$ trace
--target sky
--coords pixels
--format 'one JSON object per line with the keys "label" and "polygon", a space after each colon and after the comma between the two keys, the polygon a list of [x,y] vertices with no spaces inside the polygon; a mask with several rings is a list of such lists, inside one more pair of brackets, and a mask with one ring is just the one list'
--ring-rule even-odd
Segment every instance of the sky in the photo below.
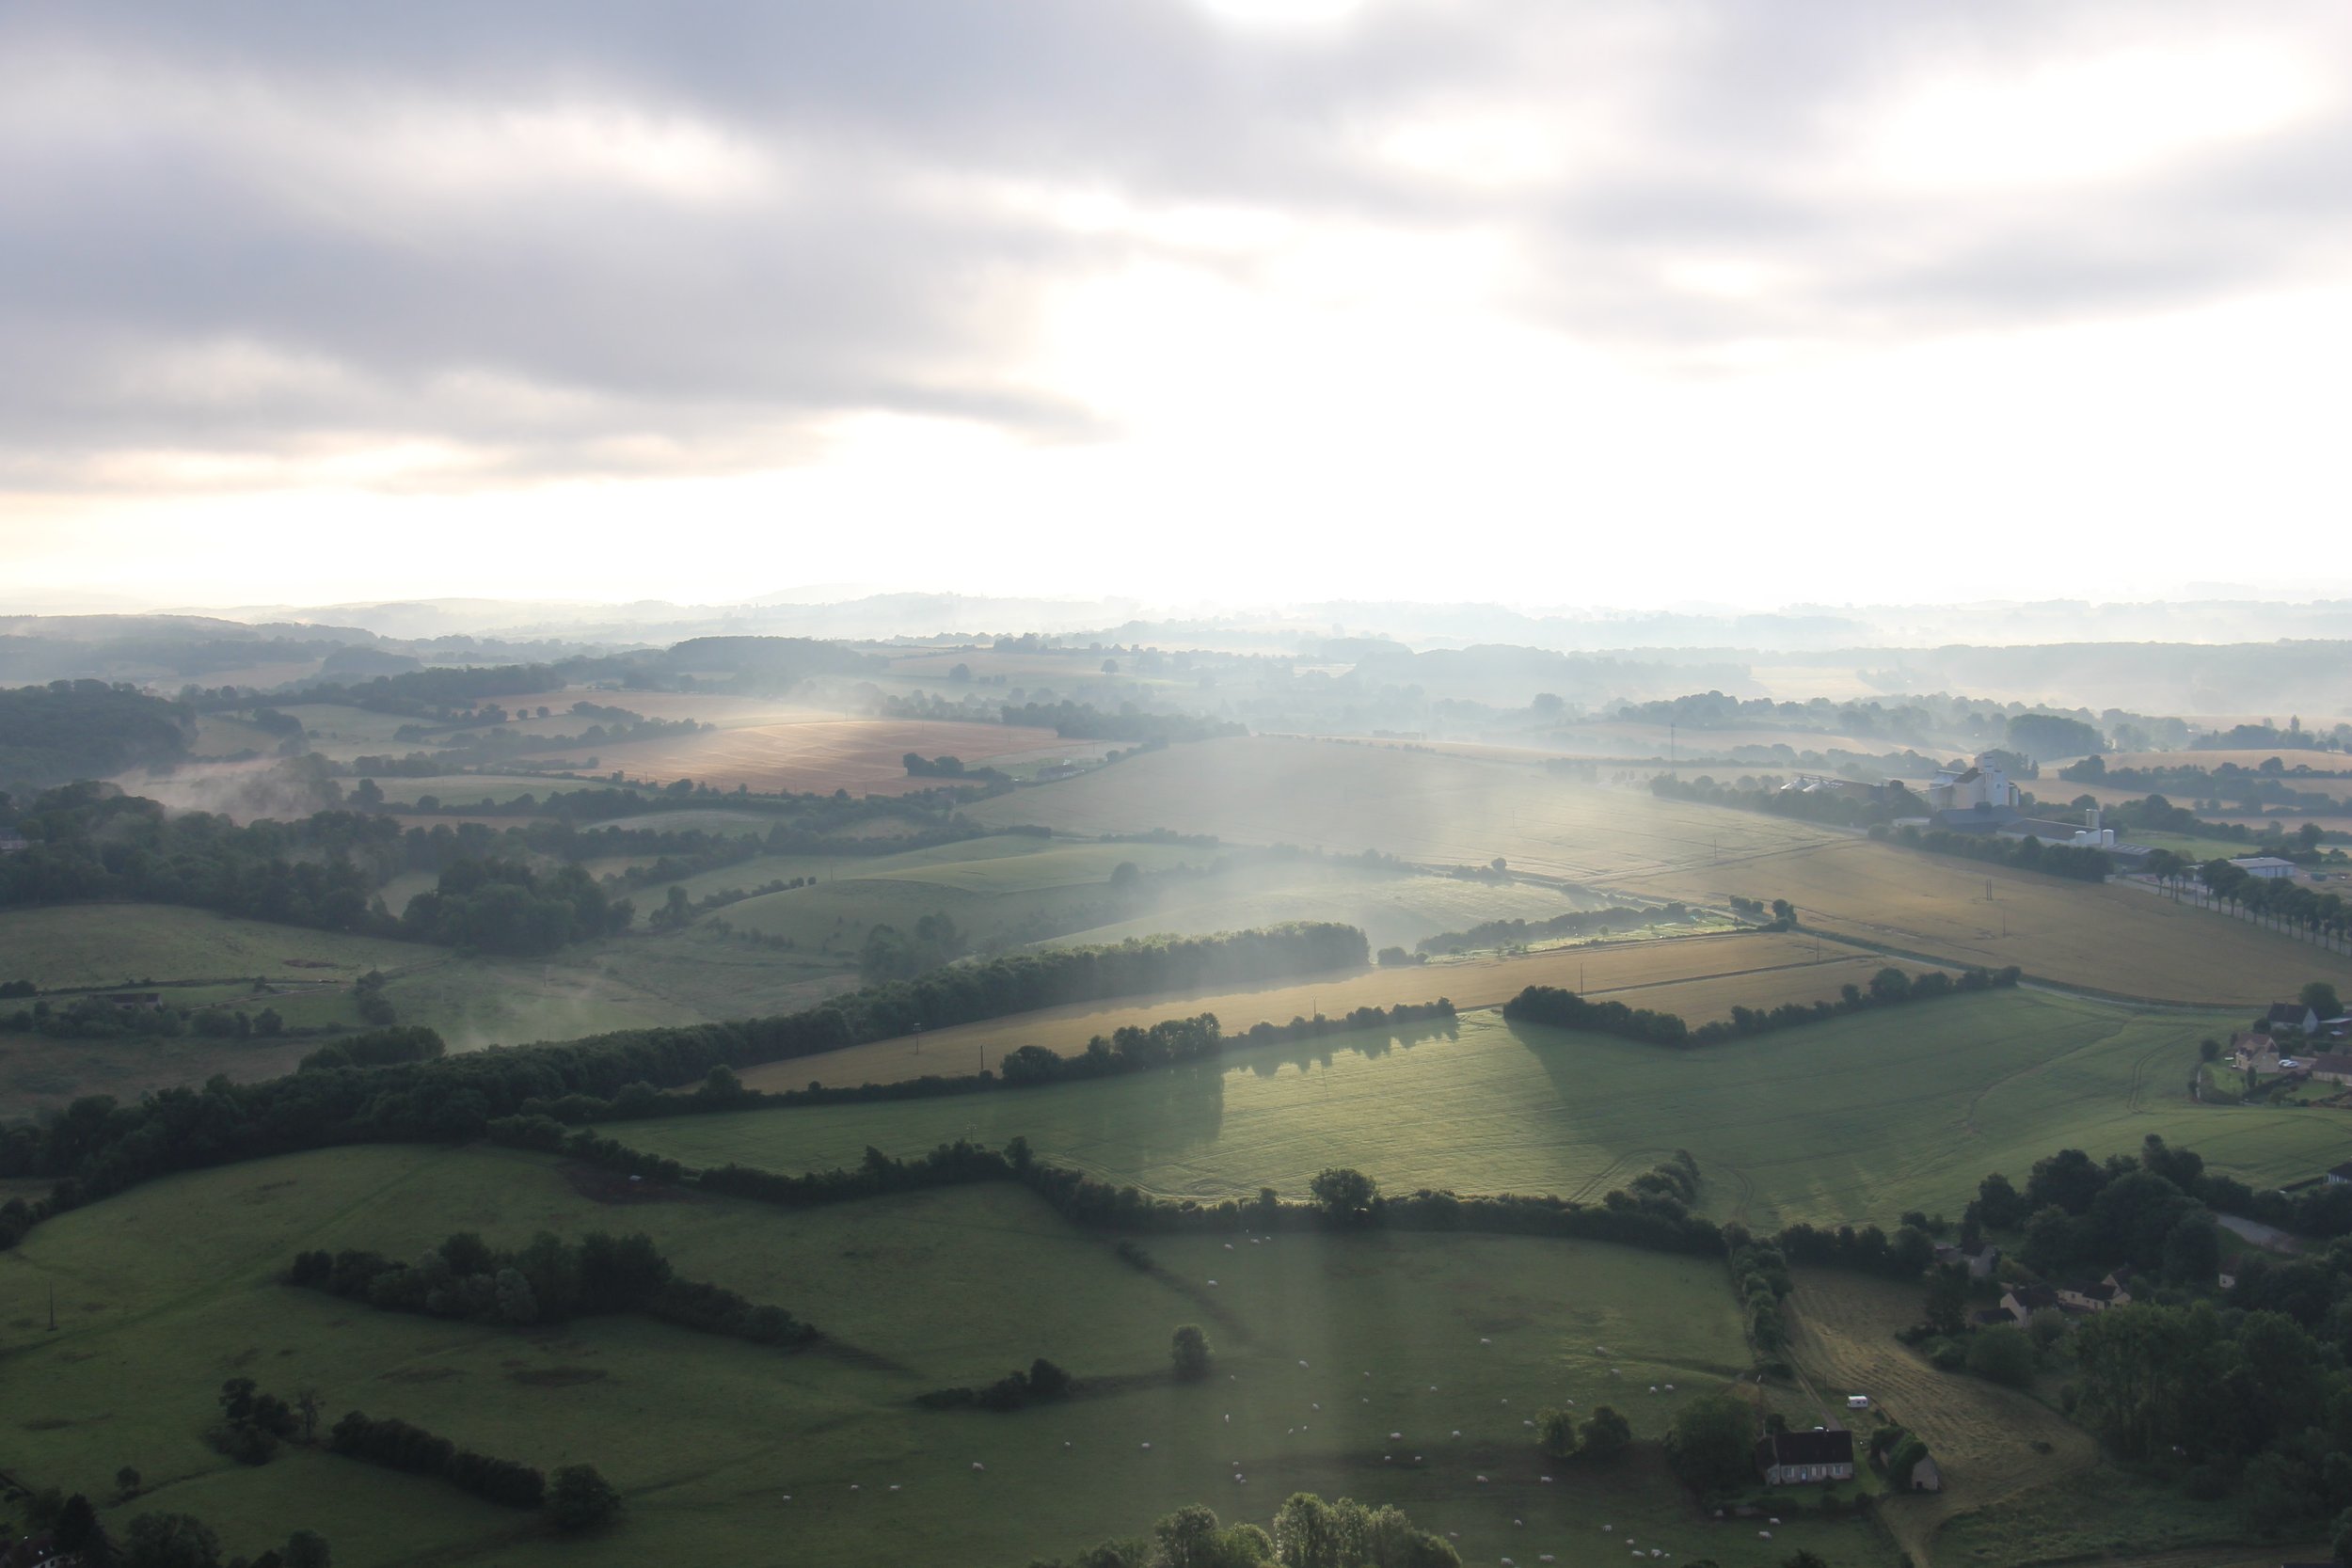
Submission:
{"label": "sky", "polygon": [[298,604],[450,595],[724,603],[815,584],[1249,603],[1354,597],[1619,606],[2164,597],[2218,578],[2290,598],[2352,591],[2341,381],[2352,356],[2352,8],[2333,0],[2262,4],[1649,0],[860,0],[856,5],[419,0],[399,8],[19,1],[0,17],[0,603]]}

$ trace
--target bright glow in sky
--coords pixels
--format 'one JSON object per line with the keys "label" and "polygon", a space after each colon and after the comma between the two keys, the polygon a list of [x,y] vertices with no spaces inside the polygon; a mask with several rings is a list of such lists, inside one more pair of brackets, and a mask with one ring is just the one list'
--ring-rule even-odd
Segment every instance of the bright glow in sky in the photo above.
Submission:
{"label": "bright glow in sky", "polygon": [[1359,596],[1597,604],[2159,596],[2219,577],[2301,595],[2352,590],[2334,388],[2352,349],[2345,189],[2352,135],[2352,14],[2336,6],[2017,5],[1951,22],[1857,4],[1787,10],[1692,0],[1635,13],[1530,0],[1208,0],[1106,7],[853,7],[650,40],[554,8],[426,8],[236,36],[140,7],[22,9],[0,21],[0,577],[24,596],[79,591],[174,605],[447,595],[728,601],[810,582],[1245,601]]}

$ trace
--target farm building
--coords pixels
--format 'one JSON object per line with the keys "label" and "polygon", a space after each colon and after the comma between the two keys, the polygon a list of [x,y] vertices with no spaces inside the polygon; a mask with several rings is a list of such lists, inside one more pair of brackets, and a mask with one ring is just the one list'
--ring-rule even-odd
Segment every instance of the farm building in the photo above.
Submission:
{"label": "farm building", "polygon": [[2274,1033],[2281,1029],[2304,1033],[2315,1032],[2322,1022],[2314,1010],[2299,1003],[2280,1002],[2271,1004],[2265,1016],[2264,1022],[2267,1031]]}
{"label": "farm building", "polygon": [[2352,1162],[2347,1162],[2329,1168],[2326,1174],[2326,1181],[2328,1186],[2352,1184]]}
{"label": "farm building", "polygon": [[2325,1053],[2297,1060],[2297,1067],[2314,1079],[2338,1084],[2352,1084],[2352,1053]]}
{"label": "farm building", "polygon": [[2023,1286],[2012,1288],[2002,1295],[2000,1306],[2018,1325],[2026,1324],[2035,1310],[2058,1307],[2060,1304],[2058,1292],[2046,1286]]}
{"label": "farm building", "polygon": [[0,831],[0,854],[9,854],[24,852],[30,847],[29,841],[20,834],[10,831]]}
{"label": "farm building", "polygon": [[1938,1266],[1964,1264],[1971,1278],[1990,1278],[2002,1255],[1998,1247],[1988,1244],[1972,1254],[1952,1243],[1937,1243],[1932,1254]]}
{"label": "farm building", "polygon": [[1987,755],[1979,755],[1967,768],[1950,768],[1941,770],[1924,792],[1930,811],[1938,814],[1971,813],[1981,807],[1996,812],[2013,813],[2020,803],[2020,788],[2009,780],[2004,769]]}
{"label": "farm building", "polygon": [[2228,863],[2252,877],[2261,879],[2280,879],[2292,878],[2298,869],[2293,862],[2276,857],[2257,856],[2253,857],[2233,858]]}
{"label": "farm building", "polygon": [[1852,1435],[1849,1431],[1812,1430],[1771,1434],[1757,1440],[1756,1462],[1766,1484],[1775,1486],[1853,1479],[1854,1473]]}
{"label": "farm building", "polygon": [[2102,1312],[2112,1307],[2128,1305],[2132,1298],[2128,1290],[2108,1281],[2094,1283],[2082,1282],[2059,1285],[2056,1291],[2059,1307],[2065,1310],[2090,1313]]}
{"label": "farm building", "polygon": [[1941,1492],[1940,1469],[1931,1456],[1922,1456],[1914,1465],[1907,1481],[1908,1489],[1915,1492]]}
{"label": "farm building", "polygon": [[99,999],[116,1006],[126,1008],[159,1009],[163,1004],[161,993],[153,991],[111,993],[105,994]]}

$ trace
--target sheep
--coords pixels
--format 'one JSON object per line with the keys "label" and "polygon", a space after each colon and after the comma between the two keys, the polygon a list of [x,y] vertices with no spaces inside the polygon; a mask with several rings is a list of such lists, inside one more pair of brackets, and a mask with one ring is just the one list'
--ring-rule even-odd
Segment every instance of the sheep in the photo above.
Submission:
{"label": "sheep", "polygon": [[1482,1345],[1491,1345],[1491,1340],[1489,1338],[1482,1337],[1478,1342]]}
{"label": "sheep", "polygon": [[1759,1529],[1758,1534],[1761,1539],[1772,1539],[1772,1531],[1768,1529]]}
{"label": "sheep", "polygon": [[1213,1278],[1209,1278],[1206,1282],[1208,1286],[1213,1287],[1216,1286],[1218,1282]]}
{"label": "sheep", "polygon": [[850,1483],[849,1489],[854,1491],[860,1490],[859,1483]]}
{"label": "sheep", "polygon": [[1485,1484],[1488,1484],[1488,1478],[1482,1474],[1475,1477],[1476,1483]]}
{"label": "sheep", "polygon": [[1551,1483],[1553,1480],[1552,1476],[1545,1475],[1538,1479],[1544,1483]]}
{"label": "sheep", "polygon": [[1297,1363],[1302,1369],[1309,1368],[1309,1362],[1301,1357]]}
{"label": "sheep", "polygon": [[985,1471],[985,1465],[977,1461],[974,1461],[971,1467],[975,1471]]}
{"label": "sheep", "polygon": [[1770,1517],[1767,1522],[1772,1526],[1776,1527],[1781,1524],[1781,1520],[1777,1517]]}
{"label": "sheep", "polygon": [[781,1500],[787,1502],[792,1500],[792,1494],[781,1494]]}
{"label": "sheep", "polygon": [[1397,1432],[1392,1432],[1389,1434],[1391,1440],[1401,1439],[1402,1433],[1400,1430]]}
{"label": "sheep", "polygon": [[892,1492],[898,1492],[902,1489],[898,1483],[893,1483],[889,1486],[888,1490]]}
{"label": "sheep", "polygon": [[1451,1437],[1459,1438],[1462,1434],[1458,1429],[1454,1429],[1451,1433]]}
{"label": "sheep", "polygon": [[1150,1441],[1145,1441],[1140,1444],[1140,1448],[1145,1450],[1151,1449],[1152,1446]]}

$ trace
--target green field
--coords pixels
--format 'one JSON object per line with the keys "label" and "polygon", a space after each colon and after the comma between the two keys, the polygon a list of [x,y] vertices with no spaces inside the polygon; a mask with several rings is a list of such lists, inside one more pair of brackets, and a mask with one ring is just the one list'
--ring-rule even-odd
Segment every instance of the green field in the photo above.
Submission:
{"label": "green field", "polygon": [[[1795,1221],[1886,1223],[1912,1207],[1957,1214],[1983,1175],[1999,1168],[2021,1180],[2035,1160],[2066,1145],[2103,1154],[2136,1149],[2149,1132],[2201,1150],[2212,1165],[2255,1181],[2306,1178],[2340,1159],[2348,1126],[2329,1112],[2201,1106],[2185,1096],[2201,1037],[2228,1026],[2225,1017],[2152,1014],[2035,993],[2011,992],[1868,1014],[1687,1053],[1503,1022],[1495,1013],[1466,1014],[1453,1033],[1410,1038],[1337,1032],[1319,1041],[1230,1051],[1222,1063],[1034,1090],[926,1101],[736,1113],[630,1124],[626,1139],[694,1164],[742,1163],[787,1171],[855,1164],[866,1145],[907,1154],[966,1132],[993,1144],[1025,1135],[1041,1157],[1159,1193],[1204,1197],[1253,1193],[1263,1183],[1297,1197],[1325,1165],[1356,1165],[1390,1187],[1593,1196],[1679,1147],[1694,1151],[1708,1179],[1704,1208],[1764,1229]],[[1017,1028],[1006,1029],[996,1054],[1021,1042]]]}
{"label": "green field", "polygon": [[[1721,1265],[1594,1244],[1476,1236],[1152,1238],[1148,1275],[1013,1187],[921,1194],[801,1214],[714,1198],[612,1208],[583,1198],[550,1162],[508,1152],[365,1148],[265,1161],[165,1180],[51,1221],[0,1265],[0,1363],[8,1367],[9,1420],[0,1424],[0,1468],[103,1497],[124,1464],[149,1478],[135,1510],[186,1510],[214,1523],[230,1552],[255,1552],[296,1527],[321,1529],[346,1568],[429,1560],[596,1565],[647,1561],[1013,1564],[1075,1550],[1193,1500],[1263,1523],[1297,1488],[1395,1501],[1427,1528],[1455,1533],[1466,1561],[1647,1546],[1757,1568],[1806,1545],[1847,1568],[1892,1560],[1867,1526],[1792,1526],[1766,1544],[1749,1525],[1702,1522],[1649,1456],[1598,1475],[1540,1459],[1524,1424],[1547,1402],[1617,1402],[1643,1437],[1656,1437],[1677,1404],[1737,1373],[1746,1357]],[[510,1245],[537,1230],[645,1229],[683,1270],[807,1315],[857,1354],[781,1354],[636,1320],[594,1320],[526,1333],[386,1314],[273,1282],[296,1249],[366,1246],[402,1256],[461,1227]],[[285,1393],[316,1386],[331,1417],[352,1407],[414,1421],[476,1449],[544,1465],[594,1462],[628,1495],[626,1521],[607,1535],[559,1544],[518,1516],[431,1482],[296,1450],[258,1470],[231,1465],[200,1443],[219,1381],[235,1374]],[[922,1389],[994,1376],[1042,1354],[1115,1389],[1012,1416],[924,1411],[910,1402]],[[1217,1352],[1210,1383],[1180,1386],[1162,1377],[1170,1325],[1202,1322]],[[44,1328],[52,1285],[61,1327]]]}
{"label": "green field", "polygon": [[[1495,919],[1539,919],[1597,905],[1592,896],[1545,883],[1462,879],[1312,855],[1283,859],[1225,858],[1214,849],[1138,843],[1074,843],[1005,834],[879,858],[771,856],[683,879],[690,896],[812,875],[819,885],[762,895],[727,907],[721,916],[737,928],[792,938],[797,949],[853,956],[876,923],[907,927],[927,913],[946,913],[976,944],[1099,943],[1156,935],[1200,935],[1302,920],[1330,920],[1359,926],[1375,946],[1413,943],[1422,938]],[[1133,863],[1142,875],[1135,887],[1114,891],[1110,879],[1121,863]],[[667,884],[648,885],[636,900],[649,911],[666,895]]]}

